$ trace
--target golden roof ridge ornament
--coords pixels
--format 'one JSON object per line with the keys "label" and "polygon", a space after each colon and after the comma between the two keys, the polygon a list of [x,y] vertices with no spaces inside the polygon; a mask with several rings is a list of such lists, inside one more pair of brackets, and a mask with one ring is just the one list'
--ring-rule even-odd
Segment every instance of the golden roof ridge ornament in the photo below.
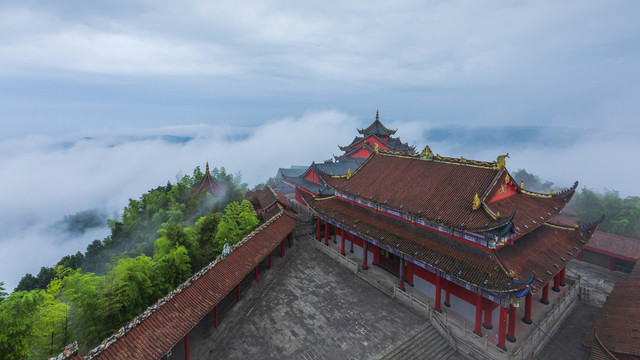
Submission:
{"label": "golden roof ridge ornament", "polygon": [[350,179],[352,177],[351,168],[348,168],[347,177],[347,179]]}
{"label": "golden roof ridge ornament", "polygon": [[472,209],[474,210],[478,210],[480,208],[481,204],[480,197],[479,199],[478,193],[475,193],[474,199],[473,200]]}
{"label": "golden roof ridge ornament", "polygon": [[208,161],[206,163],[206,170],[205,174],[210,174],[210,171]]}
{"label": "golden roof ridge ornament", "polygon": [[505,168],[506,164],[506,158],[510,158],[509,155],[509,153],[505,154],[507,155],[501,155],[497,157],[496,164],[496,169],[500,169]]}
{"label": "golden roof ridge ornament", "polygon": [[379,152],[379,146],[377,142],[375,143],[374,144],[374,150],[377,155]]}
{"label": "golden roof ridge ornament", "polygon": [[433,154],[429,146],[427,144],[421,153],[420,156],[424,159],[428,158],[431,159],[433,158]]}
{"label": "golden roof ridge ornament", "polygon": [[510,181],[510,175],[507,173],[505,176],[504,182],[506,183],[504,184],[508,184]]}
{"label": "golden roof ridge ornament", "polygon": [[376,121],[379,121],[379,111],[377,108],[376,115]]}

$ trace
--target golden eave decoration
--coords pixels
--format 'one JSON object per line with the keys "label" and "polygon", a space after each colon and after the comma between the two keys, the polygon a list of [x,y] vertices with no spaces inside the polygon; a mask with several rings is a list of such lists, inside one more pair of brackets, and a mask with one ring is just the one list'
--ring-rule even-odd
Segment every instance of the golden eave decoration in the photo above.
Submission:
{"label": "golden eave decoration", "polygon": [[481,204],[480,198],[479,197],[477,192],[474,197],[473,202],[472,209],[474,210],[478,210],[480,208]]}
{"label": "golden eave decoration", "polygon": [[505,154],[507,155],[501,155],[497,157],[496,164],[496,169],[501,169],[506,167],[506,158],[509,158],[509,153]]}

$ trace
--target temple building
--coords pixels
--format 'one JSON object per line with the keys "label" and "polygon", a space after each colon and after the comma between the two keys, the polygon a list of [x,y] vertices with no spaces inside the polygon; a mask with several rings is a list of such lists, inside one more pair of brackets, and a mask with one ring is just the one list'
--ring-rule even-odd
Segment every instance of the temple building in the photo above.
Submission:
{"label": "temple building", "polygon": [[201,195],[205,193],[209,193],[215,197],[219,197],[223,195],[225,191],[224,186],[213,177],[210,173],[209,165],[207,161],[204,177],[193,185],[192,192]]}
{"label": "temple building", "polygon": [[[539,295],[539,303],[549,304],[549,291],[560,292],[565,285],[565,267],[570,260],[578,256],[602,219],[586,225],[566,226],[556,224],[553,220],[573,196],[577,183],[571,188],[558,193],[542,194],[528,191],[514,181],[505,167],[508,155],[499,156],[496,162],[487,162],[435,156],[427,145],[421,154],[400,153],[377,148],[358,169],[339,175],[316,171],[318,191],[297,185],[296,199],[302,199],[317,215],[317,238],[327,244],[332,233],[340,241],[340,253],[344,255],[347,250],[360,256],[365,271],[372,263],[387,270],[398,277],[398,289],[403,290],[408,283],[435,299],[434,309],[441,313],[442,305],[455,307],[460,313],[469,315],[474,323],[474,333],[482,335],[483,328],[493,329],[495,316],[499,326],[497,346],[506,351],[506,341],[515,342],[516,321],[532,324],[533,294]],[[516,308],[524,306],[524,316],[517,320]]]}
{"label": "temple building", "polygon": [[[333,190],[324,181],[320,175],[347,175],[359,168],[373,153],[384,150],[399,154],[416,154],[414,147],[402,142],[399,138],[393,136],[397,130],[389,129],[379,121],[379,111],[376,111],[376,120],[364,129],[357,129],[360,136],[356,136],[350,145],[339,147],[343,154],[321,163],[314,163],[298,176],[289,176],[283,172],[282,179],[291,186],[298,189],[302,193],[315,196],[324,195],[333,195]],[[302,198],[297,194],[296,201],[303,202]]]}

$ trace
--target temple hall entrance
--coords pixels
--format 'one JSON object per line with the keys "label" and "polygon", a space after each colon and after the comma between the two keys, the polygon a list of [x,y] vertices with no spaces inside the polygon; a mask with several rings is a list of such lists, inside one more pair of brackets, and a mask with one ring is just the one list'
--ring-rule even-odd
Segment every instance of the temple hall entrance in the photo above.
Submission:
{"label": "temple hall entrance", "polygon": [[383,249],[380,249],[379,265],[386,270],[392,273],[397,276],[399,276],[400,264],[400,257]]}

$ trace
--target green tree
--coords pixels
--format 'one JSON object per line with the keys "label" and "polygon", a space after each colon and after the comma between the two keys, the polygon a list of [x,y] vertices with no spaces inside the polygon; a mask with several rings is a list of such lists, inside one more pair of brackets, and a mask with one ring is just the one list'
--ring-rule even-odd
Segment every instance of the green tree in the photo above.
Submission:
{"label": "green tree", "polygon": [[6,289],[4,287],[4,282],[0,282],[0,302],[5,299],[8,294],[8,293],[5,292]]}
{"label": "green tree", "polygon": [[31,291],[15,291],[0,303],[0,345],[0,352],[5,360],[23,359],[27,358],[31,353],[31,346],[34,342],[34,328],[40,315],[39,308],[43,304],[45,295],[43,291],[38,289]]}
{"label": "green tree", "polygon": [[191,274],[190,259],[186,248],[181,245],[177,245],[166,253],[156,258],[154,254],[156,276],[158,277],[158,292],[166,293],[172,290],[187,279]]}
{"label": "green tree", "polygon": [[70,273],[72,269],[59,266],[56,269],[56,277],[50,281],[46,291],[43,292],[43,301],[38,310],[38,318],[33,329],[33,344],[32,348],[35,356],[40,357],[48,358],[58,354],[63,347],[68,344],[70,336],[69,330],[69,311],[70,307],[68,303],[61,301],[60,294],[62,287],[62,279]]}
{"label": "green tree", "polygon": [[519,169],[513,173],[512,172],[512,177],[519,185],[521,180],[524,180],[524,188],[531,191],[540,192],[549,192],[553,188],[553,183],[549,181],[543,181],[537,176],[528,172],[524,169]]}
{"label": "green tree", "polygon": [[254,229],[259,223],[257,216],[252,204],[248,200],[243,200],[241,204],[235,201],[227,205],[221,218],[215,240],[219,248],[221,248],[226,240],[230,244],[235,244]]}

